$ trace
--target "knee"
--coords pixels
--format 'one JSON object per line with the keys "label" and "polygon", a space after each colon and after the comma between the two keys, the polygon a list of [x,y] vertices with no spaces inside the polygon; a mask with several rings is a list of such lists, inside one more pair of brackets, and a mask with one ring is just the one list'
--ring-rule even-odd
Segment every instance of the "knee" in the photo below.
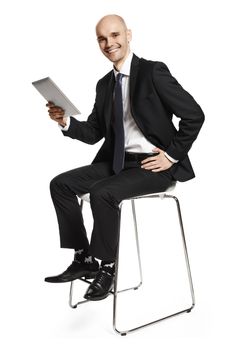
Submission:
{"label": "knee", "polygon": [[51,193],[55,190],[64,186],[65,182],[65,180],[63,176],[63,174],[59,174],[50,181],[50,189]]}

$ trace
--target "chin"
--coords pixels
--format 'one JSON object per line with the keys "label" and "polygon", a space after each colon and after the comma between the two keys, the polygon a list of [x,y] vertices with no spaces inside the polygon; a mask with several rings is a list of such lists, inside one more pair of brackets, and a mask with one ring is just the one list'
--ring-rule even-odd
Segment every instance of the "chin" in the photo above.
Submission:
{"label": "chin", "polygon": [[112,57],[106,56],[111,62],[115,64],[116,63],[120,61],[119,59]]}

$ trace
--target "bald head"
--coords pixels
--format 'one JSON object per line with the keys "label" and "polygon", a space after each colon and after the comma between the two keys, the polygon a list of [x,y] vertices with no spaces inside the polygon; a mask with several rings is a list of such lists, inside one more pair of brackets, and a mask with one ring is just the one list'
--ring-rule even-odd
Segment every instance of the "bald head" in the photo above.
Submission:
{"label": "bald head", "polygon": [[121,16],[113,14],[111,15],[107,15],[101,18],[97,23],[96,28],[96,32],[98,31],[98,27],[101,27],[103,25],[109,25],[114,22],[119,24],[120,26],[126,30],[127,30],[127,28],[126,24],[124,20]]}
{"label": "bald head", "polygon": [[127,57],[130,51],[131,30],[127,29],[126,23],[122,17],[117,15],[107,15],[100,19],[96,26],[96,32],[97,38],[100,48],[102,52],[108,59],[114,63],[114,65],[117,69],[121,69],[120,68]]}

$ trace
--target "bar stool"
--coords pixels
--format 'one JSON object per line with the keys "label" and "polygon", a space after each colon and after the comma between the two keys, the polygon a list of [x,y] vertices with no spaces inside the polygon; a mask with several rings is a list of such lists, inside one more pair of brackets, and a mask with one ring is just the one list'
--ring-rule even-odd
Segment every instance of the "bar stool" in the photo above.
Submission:
{"label": "bar stool", "polygon": [[[136,286],[129,288],[118,290],[119,262],[119,252],[120,244],[118,245],[118,249],[115,268],[115,274],[114,287],[111,293],[113,296],[113,328],[116,333],[123,336],[143,328],[149,326],[176,316],[184,313],[188,313],[194,308],[195,304],[195,297],[188,254],[184,230],[182,219],[180,206],[179,201],[177,197],[167,193],[172,191],[175,187],[176,183],[174,182],[165,192],[155,193],[147,195],[139,196],[126,199],[121,202],[119,206],[120,210],[120,216],[121,218],[122,207],[127,200],[131,202],[134,225],[136,243],[137,251],[137,255],[140,277],[140,282]],[[125,330],[119,330],[117,327],[117,304],[118,294],[124,292],[131,290],[137,290],[142,284],[142,268],[138,235],[138,230],[136,213],[135,206],[135,201],[146,198],[155,199],[171,199],[175,201],[179,222],[180,229],[182,240],[187,272],[188,277],[192,303],[189,307],[171,314],[159,318],[148,323],[142,324],[136,327]],[[85,303],[90,301],[88,300],[82,300],[75,303],[73,301],[73,293],[74,281],[72,281],[70,287],[69,300],[69,304],[71,308],[75,308],[79,305]],[[86,194],[80,197],[81,200],[80,205],[83,211],[83,202],[89,202],[89,194]],[[83,277],[79,279],[86,283],[91,284],[91,282]],[[121,221],[118,229],[121,231]],[[120,238],[120,231],[119,236]]]}

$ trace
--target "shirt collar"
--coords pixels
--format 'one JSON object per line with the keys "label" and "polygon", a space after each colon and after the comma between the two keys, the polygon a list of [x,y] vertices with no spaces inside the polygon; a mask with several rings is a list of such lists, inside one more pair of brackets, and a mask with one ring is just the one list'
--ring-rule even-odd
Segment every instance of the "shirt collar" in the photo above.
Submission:
{"label": "shirt collar", "polygon": [[116,77],[118,73],[120,73],[126,76],[130,76],[131,61],[132,61],[133,54],[134,53],[130,52],[122,66],[120,70],[121,71],[117,71],[113,66],[113,69],[115,77]]}

